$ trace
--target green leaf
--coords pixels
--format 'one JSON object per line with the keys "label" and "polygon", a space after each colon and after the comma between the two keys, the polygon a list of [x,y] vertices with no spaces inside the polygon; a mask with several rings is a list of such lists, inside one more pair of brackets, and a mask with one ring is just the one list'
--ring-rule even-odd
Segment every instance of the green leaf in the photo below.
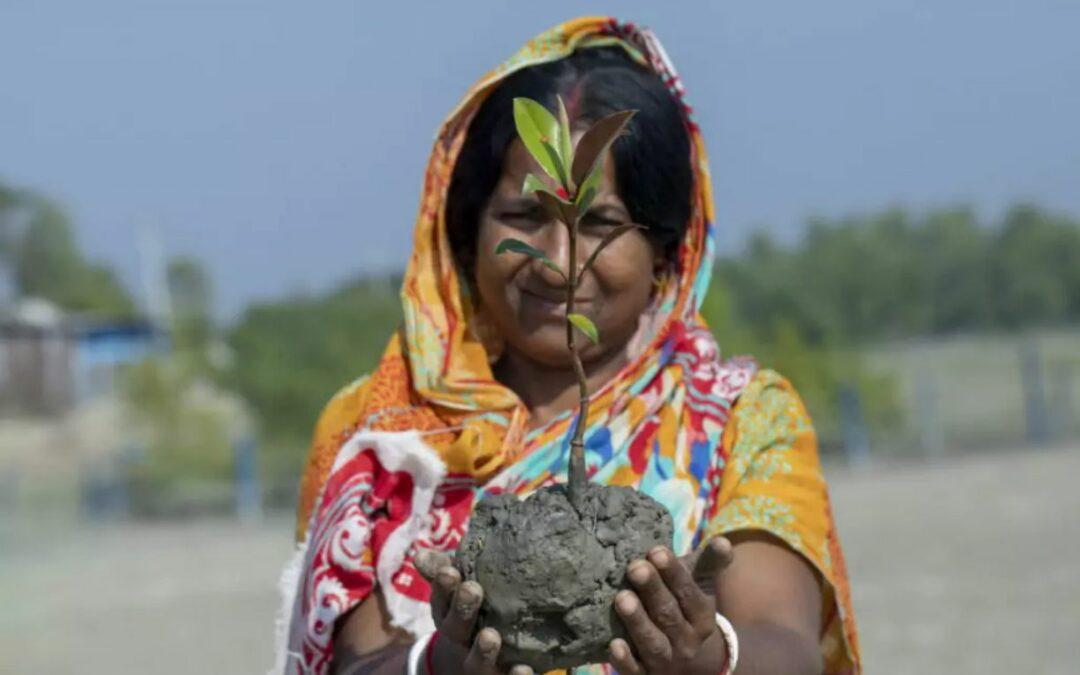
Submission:
{"label": "green leaf", "polygon": [[558,123],[549,111],[536,101],[522,97],[516,97],[513,102],[514,119],[517,132],[527,150],[549,176],[563,183],[561,176],[566,176],[566,170],[552,144],[558,142],[559,132]]}
{"label": "green leaf", "polygon": [[526,176],[522,189],[522,194],[527,194],[535,192],[544,191],[548,189],[546,184],[538,177],[534,174],[530,173]]}
{"label": "green leaf", "polygon": [[577,313],[567,314],[567,319],[594,343],[598,343],[599,337],[597,329],[595,325],[589,318],[582,314]]}
{"label": "green leaf", "polygon": [[565,281],[566,278],[565,273],[542,251],[520,240],[513,238],[507,238],[500,241],[497,245],[494,254],[499,255],[509,251],[510,252],[522,254],[538,260],[547,267],[560,274]]}
{"label": "green leaf", "polygon": [[523,254],[534,258],[543,259],[547,258],[546,254],[538,249],[520,240],[513,238],[506,238],[499,242],[495,250],[495,254],[498,255],[508,251]]}
{"label": "green leaf", "polygon": [[573,159],[573,147],[569,122],[568,114],[561,96],[558,96],[560,131],[559,138],[560,142],[559,149],[563,167],[571,166]]}
{"label": "green leaf", "polygon": [[575,203],[578,213],[586,213],[597,195],[602,175],[602,166],[596,166],[579,186]]}
{"label": "green leaf", "polygon": [[595,198],[597,192],[595,188],[591,186],[581,191],[578,196],[578,201],[576,205],[578,209],[578,213],[582,213],[586,212]]}
{"label": "green leaf", "polygon": [[586,177],[599,163],[610,146],[623,131],[625,127],[636,111],[628,110],[611,114],[602,118],[590,127],[580,139],[574,152],[571,176],[575,184],[581,185]]}
{"label": "green leaf", "polygon": [[562,187],[568,190],[568,177],[565,166],[557,150],[552,144],[544,142],[542,147],[547,154],[558,175],[554,176]]}

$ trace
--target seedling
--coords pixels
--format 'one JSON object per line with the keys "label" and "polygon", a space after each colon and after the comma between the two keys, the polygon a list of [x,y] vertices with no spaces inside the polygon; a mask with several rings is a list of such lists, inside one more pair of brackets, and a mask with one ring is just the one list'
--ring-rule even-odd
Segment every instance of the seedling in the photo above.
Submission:
{"label": "seedling", "polygon": [[497,244],[495,253],[526,255],[557,272],[566,286],[565,328],[567,344],[579,388],[580,407],[571,438],[567,484],[541,486],[523,500],[512,493],[488,494],[475,505],[467,533],[457,550],[456,563],[463,578],[479,582],[485,591],[478,624],[498,630],[503,639],[499,655],[501,665],[525,664],[540,672],[605,661],[611,639],[630,638],[611,606],[619,589],[628,587],[625,577],[626,565],[658,545],[671,546],[673,527],[671,515],[663,505],[633,487],[592,484],[586,479],[584,436],[589,407],[589,394],[578,334],[595,343],[601,338],[592,319],[575,309],[575,296],[583,279],[609,244],[638,225],[628,224],[612,228],[596,244],[582,263],[578,260],[579,222],[597,196],[607,152],[635,112],[615,112],[592,125],[573,148],[568,117],[563,101],[558,101],[558,118],[532,99],[516,98],[512,108],[519,137],[550,182],[530,173],[521,190],[534,194],[554,222],[550,226],[567,228],[570,250],[565,270],[545,253],[521,239],[504,239]]}
{"label": "seedling", "polygon": [[584,455],[584,436],[589,406],[588,385],[576,337],[579,332],[595,344],[600,337],[593,321],[586,314],[575,312],[575,297],[583,277],[594,265],[601,252],[619,236],[640,225],[624,224],[614,228],[605,235],[579,267],[578,259],[579,222],[596,198],[603,173],[603,164],[608,150],[623,131],[635,112],[631,110],[617,112],[602,118],[586,130],[574,147],[567,111],[561,97],[558,98],[558,119],[536,100],[520,97],[513,100],[513,112],[517,133],[530,155],[557,186],[553,193],[547,183],[533,173],[527,175],[522,188],[523,194],[534,194],[546,212],[568,230],[569,254],[568,269],[563,269],[544,252],[518,239],[508,238],[499,242],[495,250],[496,254],[513,253],[525,255],[538,260],[563,278],[566,290],[565,317],[567,343],[579,389],[580,407],[572,439],[567,481],[569,499],[575,507],[579,506],[587,479]]}

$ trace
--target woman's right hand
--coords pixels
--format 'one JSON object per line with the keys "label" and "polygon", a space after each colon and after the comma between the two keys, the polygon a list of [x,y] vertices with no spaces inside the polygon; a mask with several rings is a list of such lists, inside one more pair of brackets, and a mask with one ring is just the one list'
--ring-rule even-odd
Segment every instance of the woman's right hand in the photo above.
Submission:
{"label": "woman's right hand", "polygon": [[[450,557],[445,553],[425,550],[418,554],[415,561],[416,568],[432,587],[431,604],[433,619],[438,631],[438,638],[433,648],[432,660],[435,672],[457,675],[499,675],[504,672],[496,665],[501,643],[501,636],[493,628],[484,628],[473,636],[479,610],[483,600],[483,588],[476,582],[471,580],[462,582],[460,573],[453,565]],[[518,665],[510,669],[510,675],[532,675],[533,671],[527,666]]]}

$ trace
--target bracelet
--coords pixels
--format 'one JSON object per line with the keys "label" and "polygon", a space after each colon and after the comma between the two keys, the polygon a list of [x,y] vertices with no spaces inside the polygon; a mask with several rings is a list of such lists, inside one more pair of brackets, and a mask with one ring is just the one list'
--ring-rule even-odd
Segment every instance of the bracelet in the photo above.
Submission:
{"label": "bracelet", "polygon": [[727,655],[725,667],[721,675],[730,675],[734,672],[738,659],[738,638],[733,626],[729,620],[717,611],[715,618],[716,623],[725,643]]}
{"label": "bracelet", "polygon": [[407,671],[408,675],[420,675],[419,668],[419,662],[425,650],[435,633],[428,633],[419,637],[411,646],[408,654]]}

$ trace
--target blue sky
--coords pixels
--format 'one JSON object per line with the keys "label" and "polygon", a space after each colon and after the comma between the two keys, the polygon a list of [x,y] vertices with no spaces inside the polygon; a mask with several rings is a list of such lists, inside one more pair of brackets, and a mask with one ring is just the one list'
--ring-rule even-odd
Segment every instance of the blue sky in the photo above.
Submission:
{"label": "blue sky", "polygon": [[310,3],[250,0],[156,1],[3,0],[0,6],[0,179],[56,196],[68,206],[86,252],[115,265],[138,291],[137,230],[156,228],[166,251],[201,257],[216,278],[220,315],[230,318],[248,302],[298,291],[319,291],[355,274],[401,268],[407,255],[421,178],[435,128],[470,83],[542,28],[579,14],[608,13],[654,27],[680,70],[710,147],[722,248],[734,252],[759,225],[793,238],[810,215],[834,216],[900,204],[918,208],[964,202],[993,217],[1014,200],[1026,199],[1080,216],[1080,3],[1070,0],[972,0],[772,2],[378,2],[326,0]]}

